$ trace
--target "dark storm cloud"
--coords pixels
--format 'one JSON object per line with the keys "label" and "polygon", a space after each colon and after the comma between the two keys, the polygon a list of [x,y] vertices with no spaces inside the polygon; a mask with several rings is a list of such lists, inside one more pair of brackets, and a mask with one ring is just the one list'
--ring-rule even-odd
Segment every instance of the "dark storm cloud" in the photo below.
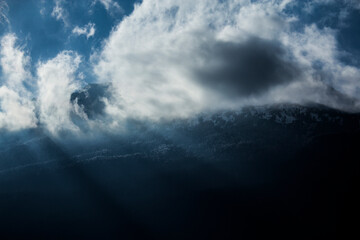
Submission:
{"label": "dark storm cloud", "polygon": [[293,81],[301,72],[289,58],[286,52],[281,45],[276,42],[253,38],[243,43],[218,42],[210,49],[204,49],[207,67],[195,71],[197,78],[202,85],[216,90],[230,97],[236,97],[247,96],[256,94],[260,94],[275,86]]}

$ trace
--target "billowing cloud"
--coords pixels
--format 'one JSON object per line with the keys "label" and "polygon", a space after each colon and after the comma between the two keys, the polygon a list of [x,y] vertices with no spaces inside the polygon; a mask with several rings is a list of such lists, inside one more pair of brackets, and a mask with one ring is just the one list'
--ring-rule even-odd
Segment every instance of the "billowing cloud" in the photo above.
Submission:
{"label": "billowing cloud", "polygon": [[37,121],[35,117],[34,110],[34,106],[32,101],[19,95],[19,93],[5,86],[0,86],[0,129],[7,129],[5,130],[15,131],[23,129],[32,128],[36,127]]}
{"label": "billowing cloud", "polygon": [[8,10],[8,6],[6,2],[7,1],[0,1],[0,23],[9,23],[9,21],[7,15]]}
{"label": "billowing cloud", "polygon": [[72,32],[73,34],[78,36],[85,35],[87,39],[95,35],[95,31],[96,31],[94,23],[89,23],[82,27],[82,28],[78,26],[75,27]]}
{"label": "billowing cloud", "polygon": [[17,40],[16,36],[12,34],[8,34],[3,37],[1,41],[1,64],[3,75],[4,82],[12,89],[16,89],[23,90],[24,88],[23,84],[25,80],[30,78],[30,75],[26,68],[28,67],[29,63],[29,58],[25,55],[23,50],[15,45]]}
{"label": "billowing cloud", "polygon": [[184,116],[209,109],[225,108],[250,104],[268,104],[280,101],[303,102],[317,102],[335,106],[326,90],[331,87],[340,93],[356,97],[359,92],[358,69],[341,63],[338,59],[339,52],[334,31],[330,29],[319,29],[314,25],[305,27],[305,31],[295,31],[291,24],[297,19],[293,14],[287,14],[286,8],[294,1],[243,1],[235,0],[221,1],[207,0],[194,2],[189,0],[146,0],[135,7],[134,12],[120,23],[110,36],[95,66],[95,71],[100,81],[112,81],[117,103],[108,106],[109,111],[117,116],[133,116],[157,119],[165,117]]}
{"label": "billowing cloud", "polygon": [[5,129],[11,131],[16,131],[29,128],[34,128],[40,125],[42,126],[55,136],[63,130],[77,131],[78,127],[71,121],[70,116],[72,111],[79,115],[83,114],[82,110],[76,105],[70,102],[71,94],[81,87],[81,82],[76,74],[81,60],[79,55],[70,51],[64,51],[60,53],[54,58],[44,62],[40,62],[37,67],[37,74],[34,78],[29,70],[30,66],[30,59],[21,48],[16,45],[17,37],[13,34],[8,34],[1,39],[0,62],[2,73],[0,81],[0,130]]}
{"label": "billowing cloud", "polygon": [[37,71],[38,81],[38,98],[37,98],[40,116],[40,121],[49,131],[55,135],[63,130],[68,130],[75,131],[79,129],[72,122],[70,118],[70,114],[73,108],[73,107],[70,101],[70,97],[73,92],[80,88],[80,83],[76,76],[76,72],[81,61],[80,57],[74,52],[65,51],[60,53],[54,58],[39,64]]}
{"label": "billowing cloud", "polygon": [[31,85],[31,76],[27,69],[29,62],[29,58],[24,53],[16,44],[16,37],[12,34],[8,34],[1,39],[0,60],[2,75],[0,82],[0,129],[17,130],[28,128],[36,127],[37,121],[34,111],[35,111],[35,106],[32,100],[33,94],[26,88],[26,84]]}

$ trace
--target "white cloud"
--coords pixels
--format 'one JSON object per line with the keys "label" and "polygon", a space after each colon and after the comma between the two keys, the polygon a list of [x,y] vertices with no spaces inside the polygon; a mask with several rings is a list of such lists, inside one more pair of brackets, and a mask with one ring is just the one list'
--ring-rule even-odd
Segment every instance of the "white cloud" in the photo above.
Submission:
{"label": "white cloud", "polygon": [[30,85],[31,76],[27,69],[30,60],[24,53],[21,48],[16,46],[16,37],[12,33],[4,36],[1,40],[0,62],[2,71],[2,78],[0,82],[0,129],[5,128],[12,131],[27,128],[36,127],[37,121],[34,112],[35,106],[32,100],[32,93],[26,89],[24,84],[27,80]]}
{"label": "white cloud", "polygon": [[111,15],[122,14],[124,13],[124,11],[120,5],[116,2],[113,0],[94,0],[93,3],[94,4],[98,2],[102,4],[104,7]]}
{"label": "white cloud", "polygon": [[40,113],[40,120],[51,133],[55,135],[62,130],[70,130],[75,131],[79,129],[71,122],[70,113],[73,107],[70,101],[70,95],[80,87],[80,83],[76,78],[76,72],[81,61],[80,57],[74,52],[65,51],[60,53],[54,58],[44,63],[40,63],[37,70],[38,82],[38,105]]}
{"label": "white cloud", "polygon": [[69,25],[68,18],[68,13],[64,8],[63,6],[64,0],[55,0],[55,5],[51,14],[51,16],[55,18],[60,21],[61,21],[67,26]]}
{"label": "white cloud", "polygon": [[29,64],[30,59],[24,53],[21,48],[14,46],[17,40],[16,36],[12,34],[9,34],[4,36],[1,40],[1,57],[0,61],[2,66],[3,76],[6,82],[11,88],[16,89],[16,88],[21,89],[23,88],[23,81],[30,78],[29,72],[25,69]]}
{"label": "white cloud", "polygon": [[[0,63],[2,70],[2,74],[0,84],[0,129],[4,129],[12,131],[36,127],[39,123],[55,136],[63,130],[77,131],[78,129],[70,119],[70,112],[75,110],[75,114],[84,114],[78,109],[70,103],[70,97],[73,92],[80,88],[81,84],[80,80],[77,80],[77,70],[81,61],[80,56],[73,52],[69,51],[64,51],[58,54],[56,57],[45,62],[40,62],[37,67],[37,77],[34,79],[28,69],[30,63],[30,59],[21,48],[16,46],[16,36],[12,34],[8,34],[1,39]],[[25,84],[31,87],[36,80],[37,85],[35,93],[30,92]],[[35,112],[39,110],[39,119],[37,119]]]}
{"label": "white cloud", "polygon": [[[0,62],[2,73],[0,81],[0,130],[5,129],[9,131],[15,131],[30,128],[35,128],[39,124],[45,127],[49,132],[55,136],[63,130],[77,131],[78,129],[70,119],[70,112],[73,111],[81,117],[82,113],[78,106],[73,106],[70,102],[70,97],[73,92],[80,88],[81,84],[80,80],[77,80],[77,70],[81,60],[80,56],[73,52],[69,51],[64,51],[58,54],[56,57],[45,62],[40,62],[37,67],[37,75],[35,79],[29,71],[30,59],[24,52],[21,47],[16,46],[17,37],[13,34],[8,34],[1,39],[0,52]],[[31,92],[28,88],[36,88]],[[36,115],[37,110],[39,114],[39,120]]]}
{"label": "white cloud", "polygon": [[87,39],[95,35],[95,31],[96,31],[94,23],[89,23],[82,28],[81,28],[78,26],[75,27],[72,32],[73,34],[78,36],[83,35],[85,35]]}
{"label": "white cloud", "polygon": [[[118,117],[135,117],[157,119],[161,118],[185,116],[208,109],[225,108],[251,103],[268,103],[282,101],[313,101],[331,105],[326,89],[328,85],[345,94],[356,97],[360,89],[358,78],[359,69],[345,65],[338,60],[339,49],[337,49],[336,32],[330,29],[319,30],[316,26],[307,26],[304,33],[292,31],[290,24],[297,19],[292,15],[285,14],[284,10],[292,1],[273,1],[261,0],[254,2],[243,0],[216,1],[210,0],[199,1],[185,0],[145,0],[140,4],[136,5],[133,13],[122,21],[111,34],[103,50],[98,56],[94,69],[100,81],[112,81],[117,102],[108,105],[108,112]],[[284,52],[280,57],[295,64],[300,71],[296,81],[285,85],[277,86],[262,95],[236,98],[230,98],[214,89],[208,89],[206,83],[200,84],[201,80],[196,73],[212,70],[209,66],[217,68],[223,64],[214,50],[220,44],[227,46],[242,46],[254,37],[279,44]],[[259,65],[255,71],[263,71]],[[318,63],[323,69],[316,68]],[[231,57],[231,53],[226,53]]]}
{"label": "white cloud", "polygon": [[283,40],[292,50],[299,63],[301,63],[307,70],[303,72],[308,74],[307,78],[310,79],[314,78],[315,79],[321,78],[320,80],[344,94],[355,98],[359,96],[360,92],[360,83],[359,79],[360,73],[360,69],[355,67],[346,65],[339,60],[339,55],[342,53],[337,49],[336,31],[327,28],[323,29],[319,29],[314,25],[306,27],[303,33],[293,33],[287,36],[287,38]]}
{"label": "white cloud", "polygon": [[32,128],[36,127],[37,123],[34,112],[35,107],[32,101],[22,96],[17,92],[5,86],[0,86],[0,129],[6,129],[11,131],[15,131],[28,128]]}

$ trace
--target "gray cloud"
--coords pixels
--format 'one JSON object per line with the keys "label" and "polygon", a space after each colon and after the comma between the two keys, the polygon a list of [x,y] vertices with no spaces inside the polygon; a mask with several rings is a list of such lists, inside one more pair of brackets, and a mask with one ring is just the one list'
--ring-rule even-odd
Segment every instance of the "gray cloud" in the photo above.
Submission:
{"label": "gray cloud", "polygon": [[300,71],[287,55],[286,50],[277,42],[259,39],[260,38],[252,38],[243,43],[217,42],[214,46],[204,49],[204,59],[206,59],[207,67],[195,71],[196,77],[204,87],[209,87],[229,97],[242,97],[252,95],[260,94],[265,92],[272,87],[291,82],[297,78],[301,73]]}

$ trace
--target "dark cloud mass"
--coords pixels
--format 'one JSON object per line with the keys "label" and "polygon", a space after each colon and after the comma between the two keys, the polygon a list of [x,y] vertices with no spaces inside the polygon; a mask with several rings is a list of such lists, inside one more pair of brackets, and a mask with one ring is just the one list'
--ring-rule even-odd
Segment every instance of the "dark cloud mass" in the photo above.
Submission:
{"label": "dark cloud mass", "polygon": [[110,85],[100,84],[89,84],[83,89],[75,92],[71,94],[71,98],[70,100],[72,104],[78,104],[83,110],[89,119],[94,119],[96,116],[103,115],[106,107],[104,101],[101,99],[109,97],[110,93],[109,92]]}
{"label": "dark cloud mass", "polygon": [[256,38],[253,38],[243,43],[218,42],[210,49],[205,49],[205,56],[207,60],[207,67],[196,71],[197,79],[204,85],[231,97],[239,97],[260,94],[277,85],[288,83],[294,80],[300,75],[300,71],[287,55],[286,50],[278,43],[271,41],[264,40]]}

